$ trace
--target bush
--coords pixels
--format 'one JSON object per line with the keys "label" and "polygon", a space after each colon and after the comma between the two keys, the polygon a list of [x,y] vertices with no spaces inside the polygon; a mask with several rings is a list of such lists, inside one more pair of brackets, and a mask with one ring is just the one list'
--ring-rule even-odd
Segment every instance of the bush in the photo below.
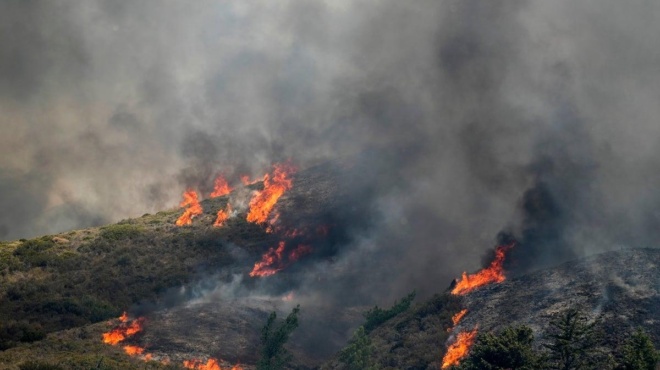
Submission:
{"label": "bush", "polygon": [[364,324],[364,328],[367,333],[371,331],[383,323],[408,309],[415,297],[416,293],[414,291],[407,296],[401,299],[399,302],[395,301],[393,306],[389,309],[385,310],[375,306],[363,314],[366,319],[366,323]]}
{"label": "bush", "polygon": [[58,365],[55,365],[47,363],[29,361],[20,365],[19,364],[19,369],[22,370],[64,370],[64,368]]}
{"label": "bush", "polygon": [[660,359],[660,354],[655,349],[650,337],[639,328],[624,345],[622,349],[623,358],[620,368],[626,370],[654,370]]}
{"label": "bush", "polygon": [[115,225],[108,226],[102,229],[100,234],[102,238],[109,240],[115,241],[132,239],[137,237],[142,233],[142,229],[138,226],[129,224],[117,224]]}

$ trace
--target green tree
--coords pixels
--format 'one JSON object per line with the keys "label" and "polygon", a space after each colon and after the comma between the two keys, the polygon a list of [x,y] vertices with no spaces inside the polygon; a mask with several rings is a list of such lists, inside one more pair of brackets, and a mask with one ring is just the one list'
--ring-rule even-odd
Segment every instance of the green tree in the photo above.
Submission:
{"label": "green tree", "polygon": [[622,349],[622,362],[620,368],[627,370],[654,370],[660,359],[660,354],[655,349],[650,337],[640,328],[627,340]]}
{"label": "green tree", "polygon": [[261,337],[262,347],[262,355],[257,365],[257,370],[277,370],[284,369],[287,364],[291,361],[292,357],[288,351],[284,347],[293,331],[298,327],[298,315],[301,307],[298,304],[292,311],[285,320],[277,324],[276,322],[277,316],[276,312],[272,312],[269,317],[266,324],[263,328]]}
{"label": "green tree", "polygon": [[339,359],[346,365],[349,370],[375,370],[376,368],[373,364],[371,358],[372,347],[370,339],[367,335],[366,331],[362,325],[356,331],[346,347],[340,352]]}
{"label": "green tree", "polygon": [[600,335],[596,329],[598,321],[589,322],[587,317],[575,308],[571,308],[562,313],[557,315],[551,320],[548,332],[549,344],[544,345],[549,351],[550,365],[550,369],[567,370],[598,369],[604,369],[604,363],[601,354],[597,348],[600,342]]}
{"label": "green tree", "polygon": [[532,329],[526,326],[519,326],[517,327],[508,327],[498,334],[488,333],[479,335],[468,356],[457,368],[461,370],[498,370],[502,369],[519,370],[536,370],[545,368],[545,358],[533,350],[532,344],[534,339]]}

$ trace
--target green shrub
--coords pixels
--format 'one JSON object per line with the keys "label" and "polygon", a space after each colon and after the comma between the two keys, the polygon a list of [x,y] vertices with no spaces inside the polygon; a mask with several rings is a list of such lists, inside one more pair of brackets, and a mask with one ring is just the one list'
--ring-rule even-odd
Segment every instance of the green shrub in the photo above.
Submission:
{"label": "green shrub", "polygon": [[660,359],[660,353],[655,349],[650,337],[644,332],[640,328],[627,340],[622,349],[622,362],[620,368],[626,370],[654,370]]}
{"label": "green shrub", "polygon": [[130,224],[116,224],[102,228],[100,235],[103,238],[114,241],[125,240],[136,238],[138,236],[142,233],[142,228],[138,226]]}
{"label": "green shrub", "polygon": [[385,310],[375,306],[363,314],[366,319],[366,323],[364,324],[364,328],[367,333],[371,331],[383,323],[408,309],[415,297],[416,291],[411,293],[399,301],[395,301],[394,305],[389,309]]}
{"label": "green shrub", "polygon": [[29,361],[19,365],[19,369],[22,370],[65,370],[64,368],[58,365],[55,365],[47,363],[39,362]]}

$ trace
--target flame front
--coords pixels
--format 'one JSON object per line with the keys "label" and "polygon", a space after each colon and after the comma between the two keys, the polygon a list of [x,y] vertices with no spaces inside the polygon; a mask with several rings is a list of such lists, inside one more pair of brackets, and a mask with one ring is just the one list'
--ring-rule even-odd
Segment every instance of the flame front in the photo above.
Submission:
{"label": "flame front", "polygon": [[[191,360],[186,360],[183,362],[183,366],[188,369],[201,370],[222,370],[217,359],[209,358],[206,363],[200,360],[195,359]],[[242,370],[242,367],[240,365],[236,365],[231,368],[231,370]],[[227,369],[229,368],[224,368]]]}
{"label": "flame front", "polygon": [[221,176],[219,176],[215,179],[214,186],[214,191],[210,194],[210,198],[214,198],[224,196],[228,194],[233,190],[229,185],[225,178]]}
{"label": "flame front", "polygon": [[226,207],[226,209],[222,210],[222,209],[218,211],[216,220],[215,221],[213,225],[215,227],[220,227],[224,226],[225,221],[229,218],[232,211],[232,206],[228,203]]}
{"label": "flame front", "polygon": [[203,210],[199,202],[197,193],[193,190],[189,189],[183,193],[183,199],[181,203],[180,202],[180,207],[187,207],[183,214],[177,219],[176,224],[177,226],[192,225],[192,219],[196,216],[202,214]]}
{"label": "flame front", "polygon": [[477,335],[478,330],[476,328],[471,331],[458,333],[457,337],[455,342],[449,346],[446,353],[443,357],[441,369],[445,369],[451,366],[457,365],[461,360],[467,356],[472,345],[473,345]]}
{"label": "flame front", "polygon": [[505,259],[505,255],[508,250],[513,247],[513,243],[512,245],[504,245],[498,246],[495,252],[496,254],[495,258],[486,269],[485,268],[474,274],[469,275],[464,271],[461,278],[462,279],[458,280],[451,293],[455,295],[463,295],[487,284],[503,282],[506,278],[504,273],[503,264]]}
{"label": "flame front", "polygon": [[263,223],[267,221],[270,213],[281,196],[292,187],[292,180],[290,177],[295,171],[294,167],[288,164],[276,164],[272,175],[268,174],[264,176],[264,189],[256,193],[249,203],[250,208],[247,217],[247,222],[258,223]]}

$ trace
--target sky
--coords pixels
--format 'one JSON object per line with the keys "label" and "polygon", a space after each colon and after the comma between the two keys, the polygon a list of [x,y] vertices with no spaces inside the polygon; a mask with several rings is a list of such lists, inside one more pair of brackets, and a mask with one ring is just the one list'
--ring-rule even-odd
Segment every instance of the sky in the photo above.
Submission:
{"label": "sky", "polygon": [[374,173],[364,173],[375,196],[368,201],[379,223],[362,235],[357,235],[345,253],[367,266],[378,255],[378,265],[404,266],[400,278],[386,286],[395,296],[413,286],[436,290],[439,278],[477,267],[503,234],[515,236],[521,244],[514,267],[522,270],[596,252],[624,247],[656,247],[660,238],[660,123],[660,3],[651,0],[519,1],[436,0],[234,1],[72,1],[5,0],[0,7],[0,240],[11,240],[103,224],[175,207],[185,187],[211,188],[214,176],[262,175],[274,162],[290,160],[302,168],[372,153],[388,153],[373,162]]}

